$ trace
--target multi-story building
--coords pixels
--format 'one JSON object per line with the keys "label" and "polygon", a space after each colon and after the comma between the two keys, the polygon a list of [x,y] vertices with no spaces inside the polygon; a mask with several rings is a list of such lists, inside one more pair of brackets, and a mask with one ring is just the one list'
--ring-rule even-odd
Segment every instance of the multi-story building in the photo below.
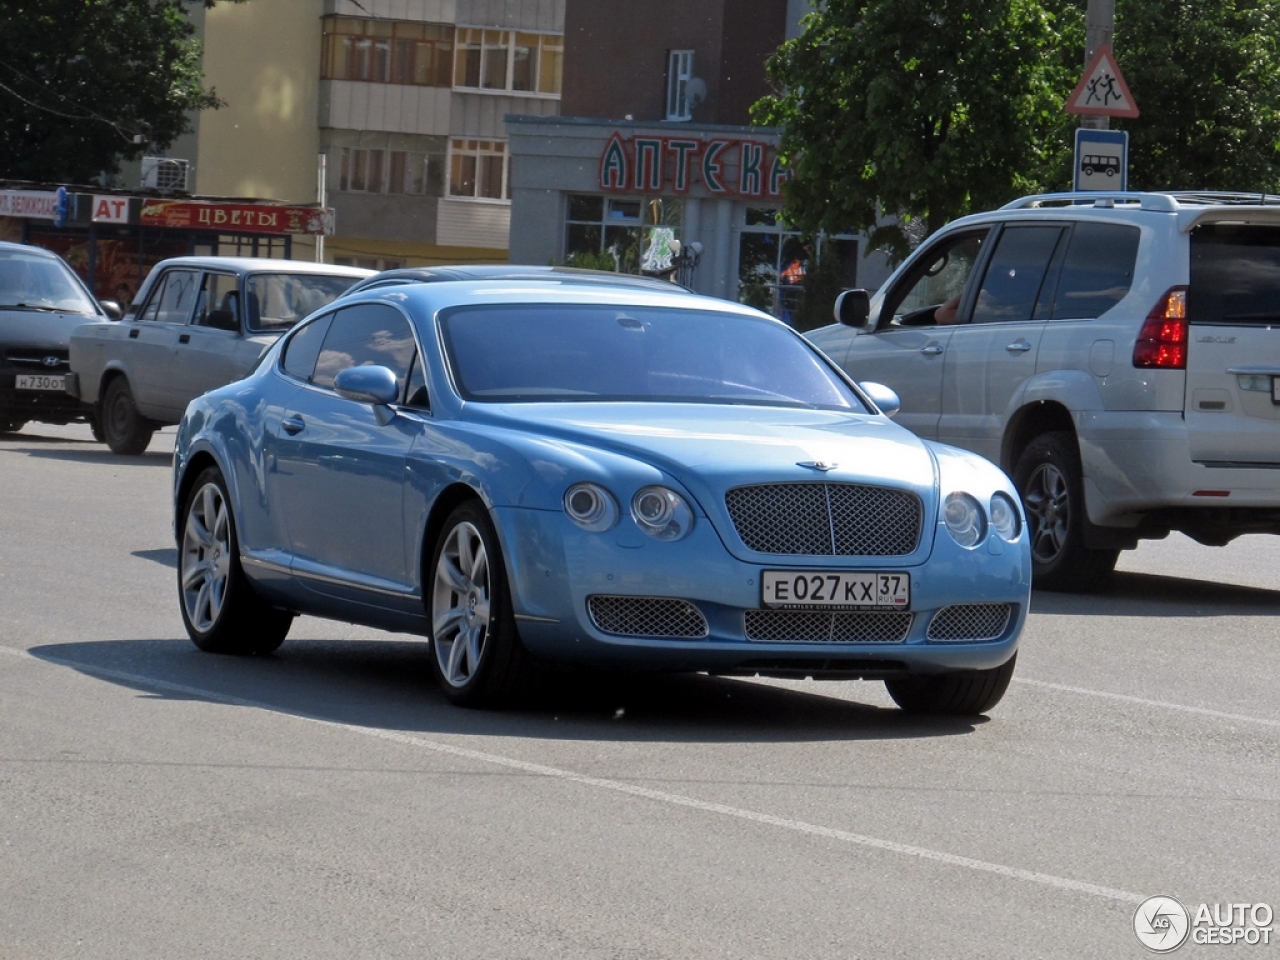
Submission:
{"label": "multi-story building", "polygon": [[661,272],[675,264],[679,278],[701,292],[751,302],[789,319],[800,303],[805,276],[820,245],[838,261],[841,285],[875,285],[888,271],[882,258],[859,258],[860,237],[806,238],[788,229],[779,216],[787,170],[778,160],[778,132],[751,125],[750,106],[770,91],[764,62],[783,40],[798,31],[809,0],[652,0],[644,4],[566,0],[564,89],[559,116],[518,115],[506,118],[513,160],[511,260],[525,262],[577,260],[633,271]]}
{"label": "multi-story building", "polygon": [[[324,203],[335,211],[335,233],[324,239],[323,259],[374,266],[507,260],[510,216],[510,162],[504,116],[545,116],[558,114],[562,88],[564,0],[261,0],[243,4],[221,3],[207,11],[193,4],[190,11],[203,41],[205,81],[227,105],[195,117],[195,131],[169,148],[167,156],[189,161],[188,190],[206,196],[267,198],[288,203]],[[310,238],[298,237],[293,244],[294,257],[313,256]]]}

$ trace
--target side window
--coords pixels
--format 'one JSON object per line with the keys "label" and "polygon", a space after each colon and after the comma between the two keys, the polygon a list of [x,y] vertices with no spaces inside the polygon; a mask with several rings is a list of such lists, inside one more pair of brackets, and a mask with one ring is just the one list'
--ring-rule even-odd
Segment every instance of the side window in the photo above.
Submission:
{"label": "side window", "polygon": [[1133,282],[1140,232],[1136,226],[1122,224],[1080,223],[1075,226],[1068,244],[1053,303],[1052,316],[1057,319],[1092,319],[1105,312],[1126,296]]}
{"label": "side window", "polygon": [[983,230],[953,235],[933,244],[921,255],[915,267],[896,284],[887,297],[882,310],[879,328],[884,329],[887,320],[895,326],[931,324],[937,322],[936,310],[949,302],[954,306],[962,295],[989,231]]}
{"label": "side window", "polygon": [[426,382],[423,360],[421,354],[416,354],[412,364],[405,393],[405,403],[410,406],[425,408],[430,408],[430,398]]}
{"label": "side window", "polygon": [[317,386],[332,387],[336,374],[349,367],[363,365],[380,365],[390,368],[399,382],[402,397],[416,353],[416,344],[408,321],[398,310],[385,304],[362,303],[339,310],[334,316],[315,366],[312,382]]}
{"label": "side window", "polygon": [[185,324],[189,322],[199,288],[200,274],[195,271],[174,269],[167,271],[160,279],[141,315],[140,320]]}
{"label": "side window", "polygon": [[332,313],[315,319],[293,332],[285,344],[282,365],[286,373],[298,379],[310,381],[315,371],[317,360],[332,319]]}
{"label": "side window", "polygon": [[239,328],[239,297],[236,279],[233,275],[210,273],[205,275],[197,306],[195,323],[199,325],[238,332]]}
{"label": "side window", "polygon": [[998,244],[991,257],[973,310],[972,323],[1032,320],[1050,262],[1064,229],[1061,225],[1007,226],[998,239]]}

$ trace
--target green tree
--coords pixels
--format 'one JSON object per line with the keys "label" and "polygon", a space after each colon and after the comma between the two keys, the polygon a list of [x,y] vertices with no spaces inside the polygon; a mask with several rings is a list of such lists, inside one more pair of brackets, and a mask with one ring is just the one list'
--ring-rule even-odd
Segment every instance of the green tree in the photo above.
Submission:
{"label": "green tree", "polygon": [[183,0],[6,0],[0,13],[0,177],[47,182],[87,183],[103,172],[116,173],[121,160],[136,158],[153,145],[164,148],[190,129],[189,112],[219,105],[215,91],[202,89],[201,50]]}
{"label": "green tree", "polygon": [[1274,192],[1280,184],[1280,0],[1122,0],[1117,4],[1114,45],[1115,56],[1141,114],[1133,120],[1112,120],[1111,127],[1130,131],[1129,187],[1136,189],[1213,189]]}
{"label": "green tree", "polygon": [[[783,44],[766,65],[778,92],[754,105],[753,120],[782,129],[781,151],[794,173],[786,192],[786,218],[807,232],[867,231],[871,244],[900,259],[910,248],[913,222],[926,233],[969,211],[991,207],[1042,185],[1063,162],[1059,142],[1065,97],[1079,76],[1084,33],[1078,17],[1060,24],[1039,0],[826,0],[805,18],[803,34]],[[1080,31],[1069,62],[1061,53],[1063,26]],[[882,224],[881,212],[898,215],[902,220]]]}

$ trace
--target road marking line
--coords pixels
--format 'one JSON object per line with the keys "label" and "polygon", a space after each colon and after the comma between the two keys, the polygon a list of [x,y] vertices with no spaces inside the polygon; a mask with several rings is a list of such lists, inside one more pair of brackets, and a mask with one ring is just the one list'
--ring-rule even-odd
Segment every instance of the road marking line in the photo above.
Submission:
{"label": "road marking line", "polygon": [[1109,692],[1025,678],[1015,677],[1015,682],[1042,688],[1091,696],[1144,706],[1213,717],[1226,720],[1280,727],[1280,721],[1237,714],[1163,701],[1153,700],[1130,695]]}
{"label": "road marking line", "polygon": [[662,803],[715,814],[892,853],[1126,903],[1141,904],[1147,897],[1131,892],[915,846],[657,790],[449,744],[399,732],[338,722],[258,701],[89,664],[41,656],[0,646],[0,651],[46,663],[55,664],[110,679],[235,706],[248,707],[391,742],[423,748],[442,754],[549,778],[594,787]]}

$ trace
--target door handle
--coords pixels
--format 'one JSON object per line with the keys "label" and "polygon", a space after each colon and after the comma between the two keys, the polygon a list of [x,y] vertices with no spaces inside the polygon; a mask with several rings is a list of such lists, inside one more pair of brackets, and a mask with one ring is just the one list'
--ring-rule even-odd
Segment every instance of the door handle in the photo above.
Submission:
{"label": "door handle", "polygon": [[129,330],[128,335],[129,338],[134,339],[138,338],[140,332],[138,328],[133,328]]}
{"label": "door handle", "polygon": [[181,334],[178,339],[179,344],[185,344],[190,342],[190,334]]}
{"label": "door handle", "polygon": [[935,342],[922,348],[920,351],[922,355],[931,356],[939,355],[943,353],[943,347]]}
{"label": "door handle", "polygon": [[1024,353],[1032,349],[1032,345],[1028,342],[1019,340],[1007,345],[1005,349],[1011,353]]}
{"label": "door handle", "polygon": [[296,435],[304,430],[305,424],[302,418],[296,415],[292,415],[282,420],[282,427],[284,431],[290,435]]}

